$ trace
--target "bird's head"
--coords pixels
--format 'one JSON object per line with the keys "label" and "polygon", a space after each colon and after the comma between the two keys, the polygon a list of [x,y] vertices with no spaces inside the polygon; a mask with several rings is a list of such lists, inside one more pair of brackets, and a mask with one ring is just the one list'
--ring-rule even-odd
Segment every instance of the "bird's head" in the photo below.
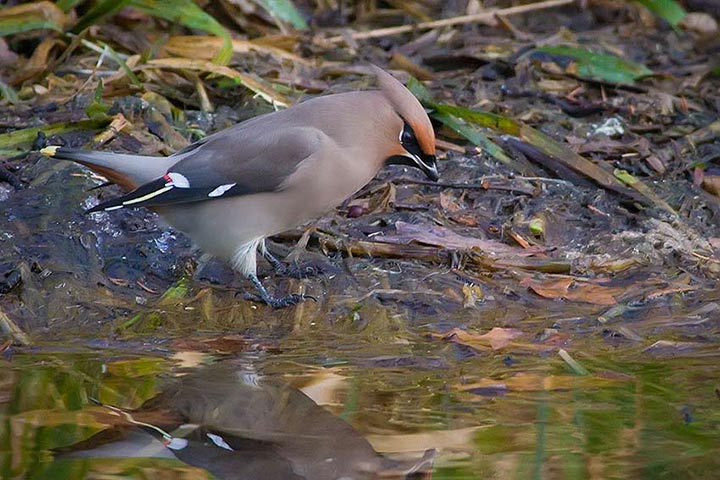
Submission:
{"label": "bird's head", "polygon": [[439,177],[437,169],[435,149],[435,137],[433,128],[429,118],[421,104],[409,90],[391,75],[378,67],[371,66],[376,75],[378,84],[383,95],[390,104],[398,118],[393,123],[397,129],[393,136],[394,140],[389,155],[385,160],[386,164],[397,164],[410,166],[420,169],[433,181],[437,181]]}

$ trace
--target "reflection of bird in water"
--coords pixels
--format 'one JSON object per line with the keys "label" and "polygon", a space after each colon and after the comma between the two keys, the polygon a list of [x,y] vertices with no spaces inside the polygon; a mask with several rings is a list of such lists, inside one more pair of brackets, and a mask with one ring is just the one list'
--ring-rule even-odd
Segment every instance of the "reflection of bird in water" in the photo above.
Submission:
{"label": "reflection of bird in water", "polygon": [[132,414],[137,418],[162,418],[153,422],[166,431],[175,430],[161,443],[155,429],[135,430],[124,439],[89,450],[72,452],[69,457],[175,457],[188,464],[203,468],[218,478],[265,479],[279,480],[304,479],[320,480],[390,478],[399,479],[414,479],[429,478],[434,452],[429,451],[418,461],[394,461],[377,454],[366,440],[347,423],[316,404],[301,392],[289,386],[263,380],[255,384],[242,382],[242,372],[228,364],[215,364],[178,379],[157,397],[144,405],[142,411]]}

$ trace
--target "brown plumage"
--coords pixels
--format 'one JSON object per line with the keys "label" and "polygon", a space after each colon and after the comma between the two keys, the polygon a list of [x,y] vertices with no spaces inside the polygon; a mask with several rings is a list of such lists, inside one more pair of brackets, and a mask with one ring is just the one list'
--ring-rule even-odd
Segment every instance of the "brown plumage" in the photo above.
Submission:
{"label": "brown plumage", "polygon": [[127,188],[135,187],[130,193],[94,207],[90,211],[112,210],[130,206],[145,206],[157,211],[172,225],[185,233],[205,251],[230,262],[234,268],[252,280],[264,301],[276,307],[294,304],[303,297],[294,295],[278,299],[269,295],[256,277],[256,252],[259,247],[265,255],[264,239],[317,217],[341,203],[368,183],[385,164],[403,164],[421,169],[430,179],[437,180],[434,135],[429,118],[418,101],[402,84],[381,69],[374,67],[380,90],[344,93],[315,98],[288,109],[257,117],[207,137],[169,157],[161,158],[124,155],[49,147],[43,150],[46,155],[79,162]]}

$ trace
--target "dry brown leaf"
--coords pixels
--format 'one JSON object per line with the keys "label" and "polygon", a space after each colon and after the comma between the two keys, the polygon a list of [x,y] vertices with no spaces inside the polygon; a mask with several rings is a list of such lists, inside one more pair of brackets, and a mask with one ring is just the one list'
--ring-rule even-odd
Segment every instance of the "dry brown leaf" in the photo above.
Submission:
{"label": "dry brown leaf", "polygon": [[685,15],[679,24],[683,29],[697,33],[703,36],[710,36],[717,35],[718,31],[718,23],[710,14],[702,12],[690,12]]}
{"label": "dry brown leaf", "polygon": [[252,76],[240,72],[229,67],[218,65],[210,61],[182,58],[162,58],[149,60],[146,64],[139,65],[137,68],[141,69],[154,68],[196,71],[206,73],[211,73],[223,76],[237,80],[250,90],[270,103],[288,108],[292,103],[287,97],[281,94],[260,80]]}
{"label": "dry brown leaf", "polygon": [[448,212],[456,212],[461,210],[460,206],[451,193],[444,191],[439,194],[439,202],[442,209]]}
{"label": "dry brown leaf", "polygon": [[46,71],[50,66],[50,54],[55,47],[64,47],[65,43],[61,39],[49,38],[42,41],[35,49],[30,59],[23,63],[15,72],[11,78],[10,83],[15,85],[32,78]]}
{"label": "dry brown leaf", "polygon": [[482,288],[478,285],[474,285],[465,283],[462,288],[463,296],[463,308],[470,308],[475,306],[480,303],[484,300],[484,294]]}
{"label": "dry brown leaf", "polygon": [[[191,36],[173,36],[163,45],[163,49],[170,54],[195,59],[212,60],[216,52],[222,47],[223,39],[216,36],[206,36],[195,35]],[[294,64],[309,64],[307,60],[283,49],[251,40],[233,38],[232,43],[233,54],[245,54],[253,52],[270,55],[279,61],[284,60],[290,61]]]}
{"label": "dry brown leaf", "polygon": [[50,25],[59,30],[63,29],[68,22],[68,18],[59,7],[52,2],[48,1],[39,1],[13,6],[3,6],[0,10],[0,19],[4,22],[15,24],[22,23],[39,24],[41,19],[46,24],[45,28],[51,28]]}
{"label": "dry brown leaf", "polygon": [[484,378],[476,382],[455,386],[458,391],[469,391],[492,388],[513,391],[548,391],[598,387],[612,385],[618,382],[630,380],[632,378],[616,375],[592,376],[564,375],[546,375],[541,373],[527,372],[521,372],[507,378],[499,379]]}
{"label": "dry brown leaf", "polygon": [[712,356],[720,356],[720,349],[715,345],[697,342],[687,342],[664,340],[659,340],[643,350],[644,353],[660,357],[689,357]]}
{"label": "dry brown leaf", "polygon": [[486,350],[490,349],[495,350],[502,348],[510,344],[512,340],[522,335],[524,333],[518,329],[508,328],[494,327],[487,333],[480,335],[467,332],[456,328],[442,335],[436,335],[444,340],[472,347],[477,350]]}
{"label": "dry brown leaf", "polygon": [[409,434],[398,434],[394,435],[385,433],[381,434],[373,434],[364,436],[371,444],[374,450],[380,453],[419,452],[430,448],[441,449],[460,449],[472,444],[473,439],[476,433],[481,427],[470,427],[466,428],[451,430],[438,430]]}
{"label": "dry brown leaf", "polygon": [[701,184],[703,189],[708,192],[716,196],[720,196],[720,176],[712,175],[705,174],[702,178]]}
{"label": "dry brown leaf", "polygon": [[581,283],[571,278],[563,278],[540,281],[529,278],[523,278],[520,283],[523,286],[529,288],[537,294],[545,298],[558,299],[564,299],[572,301],[579,301],[599,305],[613,305],[617,303],[616,296],[624,293],[627,289],[619,287],[607,287],[600,285],[585,283]]}
{"label": "dry brown leaf", "polygon": [[395,203],[396,197],[396,188],[393,183],[389,183],[382,190],[370,198],[366,209],[368,213],[376,213],[386,211],[391,204]]}

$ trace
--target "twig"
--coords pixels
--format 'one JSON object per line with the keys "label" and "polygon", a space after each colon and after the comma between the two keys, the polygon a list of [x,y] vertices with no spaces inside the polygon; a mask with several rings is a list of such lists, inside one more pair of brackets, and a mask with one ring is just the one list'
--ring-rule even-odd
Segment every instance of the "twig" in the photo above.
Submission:
{"label": "twig", "polygon": [[397,289],[374,289],[357,299],[353,298],[349,298],[347,302],[359,303],[367,299],[376,295],[413,295],[417,294],[434,295],[444,295],[444,292],[441,292],[429,290],[418,290],[412,291]]}
{"label": "twig", "polygon": [[23,184],[21,180],[17,176],[11,172],[6,168],[0,164],[0,182],[6,182],[12,186],[16,190],[20,190],[23,188]]}
{"label": "twig", "polygon": [[465,183],[437,182],[417,179],[403,178],[392,179],[392,183],[401,184],[413,184],[441,188],[457,189],[476,190],[500,190],[531,195],[535,193],[535,188],[528,185],[513,185],[509,183],[502,183],[502,184],[486,182],[484,178],[481,183]]}
{"label": "twig", "polygon": [[[354,32],[348,35],[349,39],[356,40],[375,38],[400,34],[409,32],[470,23],[488,22],[490,21],[495,22],[497,15],[504,16],[515,15],[543,9],[547,9],[570,4],[575,2],[575,0],[547,0],[547,1],[501,9],[495,9],[471,15],[460,16],[441,20],[419,23],[415,25],[407,25],[378,29],[365,32]],[[325,40],[330,43],[339,43],[347,40],[345,35],[339,35]]]}
{"label": "twig", "polygon": [[30,338],[23,332],[17,324],[13,321],[0,309],[0,332],[11,337],[15,343],[25,346],[31,344]]}

